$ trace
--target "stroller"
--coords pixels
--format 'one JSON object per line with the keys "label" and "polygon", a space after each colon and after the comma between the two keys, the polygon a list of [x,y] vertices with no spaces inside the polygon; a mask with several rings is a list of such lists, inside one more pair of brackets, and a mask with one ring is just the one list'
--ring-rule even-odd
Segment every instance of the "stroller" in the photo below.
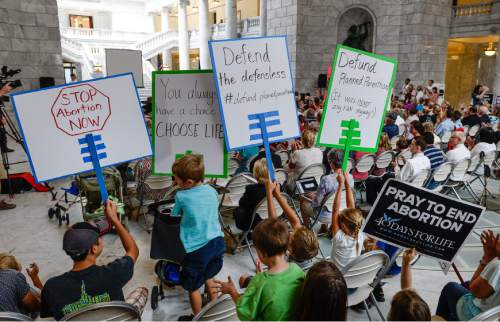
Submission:
{"label": "stroller", "polygon": [[153,287],[151,293],[151,307],[154,311],[158,306],[158,301],[165,298],[164,291],[164,286],[173,287],[180,284],[180,266],[185,254],[184,248],[180,239],[180,217],[170,217],[173,206],[173,200],[167,200],[154,205],[155,209],[154,214],[154,221],[151,240],[151,245],[150,258],[159,260],[156,264],[154,269],[159,281],[158,285]]}
{"label": "stroller", "polygon": [[[82,213],[84,221],[94,221],[103,233],[111,231],[111,227],[104,218],[104,210],[102,204],[101,196],[98,182],[94,170],[77,176],[68,189],[63,189],[64,195],[59,198],[54,206],[50,208],[48,212],[49,218],[56,217],[59,221],[60,226],[64,220],[69,226],[69,219],[68,212],[73,204],[80,202],[82,209]],[[106,186],[110,199],[118,203],[118,212],[122,221],[127,227],[127,220],[124,209],[123,200],[123,192],[121,175],[117,169],[113,167],[103,168],[103,174]],[[69,199],[73,196],[72,200]]]}

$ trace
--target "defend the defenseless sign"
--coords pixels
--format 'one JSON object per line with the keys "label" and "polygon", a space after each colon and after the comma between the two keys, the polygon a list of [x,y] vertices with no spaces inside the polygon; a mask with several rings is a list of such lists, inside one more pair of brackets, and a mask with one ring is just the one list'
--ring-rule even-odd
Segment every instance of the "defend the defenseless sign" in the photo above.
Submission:
{"label": "defend the defenseless sign", "polygon": [[333,71],[329,83],[327,97],[325,101],[324,111],[318,136],[318,145],[344,149],[345,145],[343,141],[346,136],[342,133],[345,128],[342,123],[346,124],[350,119],[357,121],[356,135],[350,148],[352,150],[368,152],[375,152],[378,146],[378,142],[384,121],[384,116],[386,108],[390,102],[390,97],[397,66],[397,61],[390,58],[362,51],[345,46],[337,45],[336,52],[332,63]]}
{"label": "defend the defenseless sign", "polygon": [[407,248],[413,247],[422,254],[447,262],[452,262],[454,258],[483,213],[485,208],[440,194],[433,193],[425,189],[415,187],[390,178],[385,184],[370,212],[363,229],[366,234],[395,245]]}
{"label": "defend the defenseless sign", "polygon": [[227,177],[227,153],[224,146],[224,137],[213,76],[211,70],[198,70],[194,71],[175,71],[153,72],[153,140],[155,153],[153,159],[153,172],[157,174],[172,175],[171,170],[173,164],[177,158],[185,154],[201,154],[204,160],[205,172],[205,177]]}
{"label": "defend the defenseless sign", "polygon": [[226,148],[230,151],[263,144],[260,127],[254,121],[258,120],[258,115],[264,114],[269,143],[283,141],[300,136],[291,74],[285,37],[281,36],[274,37],[246,38],[213,41],[209,42],[210,51],[221,112],[225,132]]}
{"label": "defend the defenseless sign", "polygon": [[33,175],[37,182],[46,181],[87,171],[94,169],[89,155],[89,148],[84,146],[81,140],[88,134],[93,134],[101,167],[104,167],[152,155],[149,138],[132,74],[128,73],[109,77],[36,90],[17,93],[12,96],[15,112],[25,144]]}

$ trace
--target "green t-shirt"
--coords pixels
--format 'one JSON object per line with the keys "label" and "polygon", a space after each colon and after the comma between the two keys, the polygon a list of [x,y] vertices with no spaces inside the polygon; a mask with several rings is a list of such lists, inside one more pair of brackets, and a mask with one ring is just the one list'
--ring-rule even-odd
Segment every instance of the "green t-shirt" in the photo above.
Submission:
{"label": "green t-shirt", "polygon": [[294,263],[290,263],[288,269],[277,274],[271,274],[267,272],[263,272],[258,274],[252,279],[244,293],[237,302],[237,310],[238,316],[241,321],[283,321],[290,320],[293,314],[295,301],[305,276],[304,272]]}

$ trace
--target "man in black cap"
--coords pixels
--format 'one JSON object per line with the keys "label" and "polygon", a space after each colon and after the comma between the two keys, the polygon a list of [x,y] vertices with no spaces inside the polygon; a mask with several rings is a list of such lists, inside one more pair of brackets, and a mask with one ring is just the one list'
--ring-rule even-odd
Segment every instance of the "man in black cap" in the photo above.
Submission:
{"label": "man in black cap", "polygon": [[[63,239],[63,250],[73,259],[73,266],[72,270],[59,276],[54,277],[48,280],[42,291],[41,317],[53,317],[57,320],[88,305],[104,302],[125,300],[122,289],[133,276],[134,265],[139,255],[139,250],[133,238],[122,224],[117,213],[116,205],[108,200],[105,206],[105,213],[108,220],[115,228],[125,250],[124,256],[104,266],[97,266],[95,262],[105,247],[98,228],[87,222],[76,223],[65,232]],[[144,297],[144,290],[140,290],[140,295]],[[145,296],[147,300],[147,288]]]}
{"label": "man in black cap", "polygon": [[385,124],[382,130],[383,133],[387,133],[389,139],[393,139],[391,138],[399,134],[399,129],[395,122],[397,118],[397,117],[396,113],[392,112],[388,113],[385,121]]}

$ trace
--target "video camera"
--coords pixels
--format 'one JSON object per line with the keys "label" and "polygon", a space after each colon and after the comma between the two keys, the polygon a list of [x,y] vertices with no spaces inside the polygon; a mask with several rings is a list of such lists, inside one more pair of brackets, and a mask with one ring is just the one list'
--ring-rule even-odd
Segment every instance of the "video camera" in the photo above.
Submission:
{"label": "video camera", "polygon": [[7,80],[22,71],[20,70],[22,69],[10,69],[6,66],[4,65],[0,70],[0,88],[2,88],[5,84],[10,83],[11,88],[16,88],[22,86],[22,84],[20,80]]}

